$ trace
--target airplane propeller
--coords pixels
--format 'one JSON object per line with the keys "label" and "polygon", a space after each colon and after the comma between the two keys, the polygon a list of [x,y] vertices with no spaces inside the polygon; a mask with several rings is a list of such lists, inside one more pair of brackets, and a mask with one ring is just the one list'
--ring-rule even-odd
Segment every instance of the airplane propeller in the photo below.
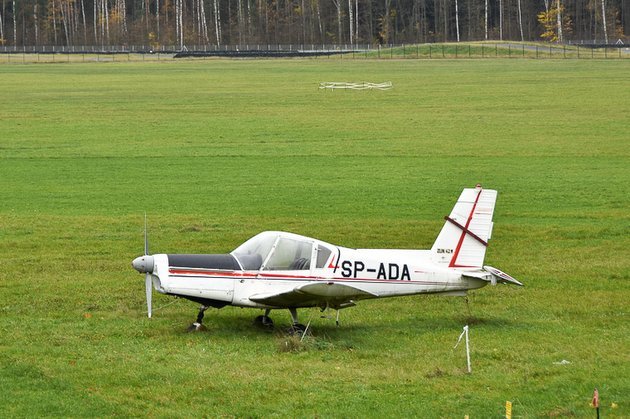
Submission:
{"label": "airplane propeller", "polygon": [[[145,288],[146,292],[147,308],[148,318],[151,318],[152,314],[152,281],[150,273],[146,271],[145,278]],[[148,257],[149,251],[148,239],[147,226],[147,217],[145,212],[145,218],[144,241],[144,255]]]}
{"label": "airplane propeller", "polygon": [[147,304],[147,314],[150,319],[152,315],[152,279],[151,274],[154,267],[154,257],[149,255],[149,250],[147,228],[147,218],[145,213],[144,247],[144,255],[133,260],[132,265],[134,269],[141,273],[145,273],[145,284]]}

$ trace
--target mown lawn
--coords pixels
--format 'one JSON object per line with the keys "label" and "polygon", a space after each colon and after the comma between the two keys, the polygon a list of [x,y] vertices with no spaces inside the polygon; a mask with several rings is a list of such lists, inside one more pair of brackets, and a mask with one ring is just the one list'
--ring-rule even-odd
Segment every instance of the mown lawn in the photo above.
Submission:
{"label": "mown lawn", "polygon": [[[596,414],[589,404],[595,386],[599,389],[603,417],[630,417],[630,331],[628,315],[630,256],[630,64],[624,61],[500,60],[213,60],[194,62],[56,64],[0,66],[0,394],[0,417],[68,416],[437,417],[500,417],[509,399],[516,417],[590,417]],[[156,295],[154,319],[146,319],[143,277],[131,269],[130,261],[143,251],[143,216],[148,213],[151,252],[225,253],[261,230],[283,229],[351,247],[429,248],[461,189],[479,183],[499,191],[493,236],[486,260],[525,283],[525,287],[489,286],[470,295],[470,312],[462,298],[418,297],[364,302],[341,313],[341,328],[315,310],[302,310],[302,321],[311,321],[313,336],[300,345],[279,332],[269,334],[251,327],[257,311],[228,308],[206,312],[207,333],[185,333],[198,308],[192,303]],[[391,91],[320,91],[322,81],[393,81]],[[471,329],[473,374],[467,375],[464,348],[452,350],[464,324]],[[279,328],[289,324],[288,312],[271,312]]]}

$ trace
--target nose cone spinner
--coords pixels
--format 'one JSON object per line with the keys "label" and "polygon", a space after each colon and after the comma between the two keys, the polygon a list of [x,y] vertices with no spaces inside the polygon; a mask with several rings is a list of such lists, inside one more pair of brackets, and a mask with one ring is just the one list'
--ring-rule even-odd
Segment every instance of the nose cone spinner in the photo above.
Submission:
{"label": "nose cone spinner", "polygon": [[141,273],[152,273],[154,268],[154,256],[145,255],[136,258],[132,261],[132,265],[134,269]]}

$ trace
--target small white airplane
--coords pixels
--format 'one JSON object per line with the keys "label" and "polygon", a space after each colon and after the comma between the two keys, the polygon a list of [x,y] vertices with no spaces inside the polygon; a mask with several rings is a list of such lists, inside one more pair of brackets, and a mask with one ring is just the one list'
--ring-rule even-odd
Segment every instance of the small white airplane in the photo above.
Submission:
{"label": "small white airplane", "polygon": [[263,232],[249,239],[229,254],[159,254],[149,255],[145,221],[145,254],[132,261],[133,268],[145,275],[148,316],[151,317],[152,285],[160,293],[187,299],[201,304],[197,319],[191,326],[190,330],[201,330],[205,311],[210,307],[221,308],[227,305],[264,309],[264,315],[256,317],[255,324],[273,328],[273,322],[269,316],[271,309],[289,309],[292,319],[291,333],[303,333],[306,327],[298,322],[297,309],[307,307],[337,310],[337,326],[339,322],[339,310],[356,305],[357,300],[420,294],[439,294],[465,297],[467,291],[498,282],[523,286],[520,282],[498,269],[483,265],[487,244],[491,236],[497,191],[477,187],[464,189],[430,250],[351,249],[291,233],[275,231]]}

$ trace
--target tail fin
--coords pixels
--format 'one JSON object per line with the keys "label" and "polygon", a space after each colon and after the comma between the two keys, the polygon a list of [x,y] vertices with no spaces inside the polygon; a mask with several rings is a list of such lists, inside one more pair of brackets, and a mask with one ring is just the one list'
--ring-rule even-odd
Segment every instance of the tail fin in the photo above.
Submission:
{"label": "tail fin", "polygon": [[434,262],[456,268],[482,268],[488,240],[490,239],[493,225],[492,218],[497,195],[497,191],[483,189],[480,184],[473,188],[464,189],[449,216],[445,217],[446,222],[431,249]]}

